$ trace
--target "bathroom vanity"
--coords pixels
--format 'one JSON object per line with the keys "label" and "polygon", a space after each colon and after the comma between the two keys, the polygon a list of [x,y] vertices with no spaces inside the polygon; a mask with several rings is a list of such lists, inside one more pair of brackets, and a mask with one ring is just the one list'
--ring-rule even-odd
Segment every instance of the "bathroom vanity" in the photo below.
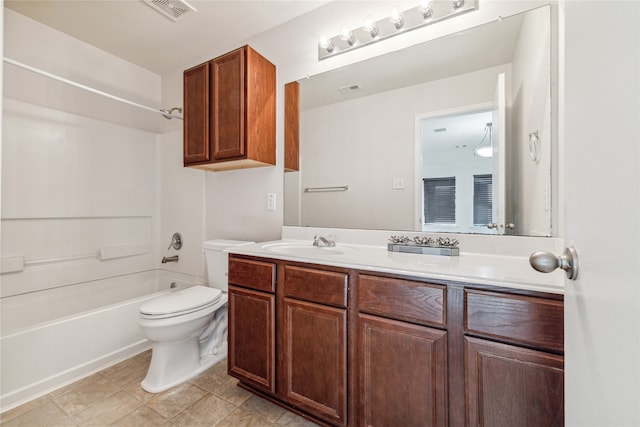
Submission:
{"label": "bathroom vanity", "polygon": [[[485,278],[461,280],[454,272],[470,272],[480,260],[442,259],[447,257],[387,253],[383,247],[338,246],[334,248],[316,248],[307,243],[285,241],[230,249],[229,264],[229,374],[239,379],[239,385],[322,425],[349,426],[465,426],[564,425],[563,293],[542,291],[497,279],[495,285]],[[390,269],[389,264],[404,266]],[[350,257],[350,250],[359,253]]]}

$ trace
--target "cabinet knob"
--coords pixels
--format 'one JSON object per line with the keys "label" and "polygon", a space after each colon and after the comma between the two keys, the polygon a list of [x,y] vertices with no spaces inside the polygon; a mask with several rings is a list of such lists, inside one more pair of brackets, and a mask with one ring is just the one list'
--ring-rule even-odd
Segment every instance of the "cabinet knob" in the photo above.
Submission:
{"label": "cabinet knob", "polygon": [[549,273],[559,268],[565,271],[569,280],[576,280],[578,273],[578,259],[576,250],[572,247],[566,247],[562,255],[558,256],[552,253],[544,251],[538,251],[533,253],[529,258],[530,265],[537,271],[545,273]]}

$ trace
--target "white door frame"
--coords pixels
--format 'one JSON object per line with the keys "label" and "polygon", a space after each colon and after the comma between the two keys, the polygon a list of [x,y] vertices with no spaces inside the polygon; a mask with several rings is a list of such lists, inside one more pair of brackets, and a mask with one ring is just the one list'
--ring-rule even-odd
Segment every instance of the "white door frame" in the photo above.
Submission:
{"label": "white door frame", "polygon": [[414,157],[415,161],[414,166],[414,231],[422,232],[423,187],[419,184],[422,182],[422,145],[421,122],[426,119],[431,119],[477,112],[489,111],[494,107],[492,102],[474,104],[465,106],[425,113],[416,114],[415,119],[414,146]]}

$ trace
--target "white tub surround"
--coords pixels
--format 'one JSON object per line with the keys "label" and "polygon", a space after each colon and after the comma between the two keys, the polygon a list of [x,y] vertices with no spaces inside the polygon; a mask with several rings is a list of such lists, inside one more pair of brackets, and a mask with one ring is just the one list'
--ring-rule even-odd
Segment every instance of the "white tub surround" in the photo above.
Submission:
{"label": "white tub surround", "polygon": [[150,348],[150,343],[143,335],[137,323],[140,305],[154,297],[201,282],[201,278],[160,270],[153,270],[125,276],[93,281],[76,285],[2,298],[1,302],[2,332],[0,339],[0,369],[2,376],[0,391],[0,411],[5,411],[100,370]]}
{"label": "white tub surround", "polygon": [[492,244],[488,244],[486,253],[468,251],[464,243],[469,242],[469,248],[480,244],[466,239],[460,242],[460,256],[440,256],[389,252],[385,245],[390,232],[377,232],[363,233],[368,239],[367,244],[360,243],[357,239],[341,240],[341,236],[358,234],[353,230],[325,230],[316,234],[335,234],[337,238],[335,248],[319,248],[313,246],[313,231],[310,238],[300,239],[287,239],[261,243],[228,249],[230,253],[271,258],[341,267],[406,275],[431,279],[481,284],[552,293],[563,293],[564,272],[560,270],[547,274],[538,273],[529,265],[529,254],[537,250],[548,250],[554,253],[561,253],[557,239],[541,239],[537,248],[534,241],[527,245],[517,237],[504,237],[513,241],[504,241],[498,236],[483,236]]}

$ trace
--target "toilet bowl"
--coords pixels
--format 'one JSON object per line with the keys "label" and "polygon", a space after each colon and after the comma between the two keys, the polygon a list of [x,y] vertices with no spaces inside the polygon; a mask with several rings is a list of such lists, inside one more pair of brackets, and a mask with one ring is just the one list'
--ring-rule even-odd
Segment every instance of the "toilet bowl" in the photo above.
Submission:
{"label": "toilet bowl", "polygon": [[161,392],[189,380],[226,357],[227,351],[227,316],[228,288],[227,277],[228,259],[224,248],[252,243],[250,242],[223,240],[204,241],[204,248],[209,276],[209,286],[197,285],[155,298],[140,306],[139,313],[139,325],[143,333],[152,344],[152,356],[147,374],[141,385],[144,390],[153,393]]}

